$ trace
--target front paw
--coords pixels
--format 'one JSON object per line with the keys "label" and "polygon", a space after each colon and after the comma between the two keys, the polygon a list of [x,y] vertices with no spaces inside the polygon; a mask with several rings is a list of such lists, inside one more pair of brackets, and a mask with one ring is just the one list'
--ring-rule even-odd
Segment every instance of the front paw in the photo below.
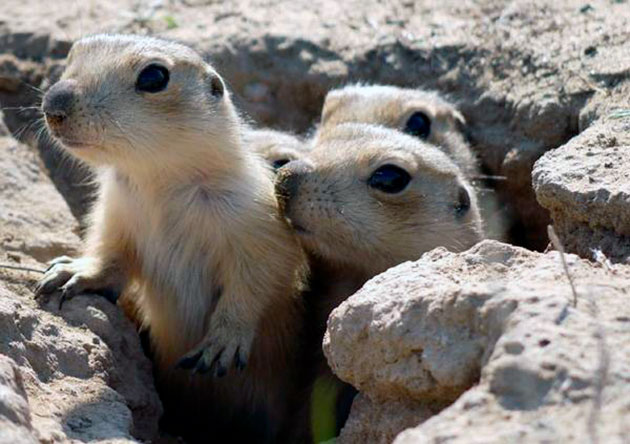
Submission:
{"label": "front paw", "polygon": [[87,290],[98,291],[108,291],[106,283],[102,277],[101,267],[96,259],[88,257],[74,259],[64,256],[53,260],[49,263],[49,267],[37,286],[35,292],[36,297],[53,294],[58,292],[61,293],[59,304],[59,309],[61,309],[64,302],[70,299],[76,295]]}
{"label": "front paw", "polygon": [[244,370],[247,365],[254,337],[254,328],[225,321],[216,323],[212,318],[210,331],[196,348],[177,363],[176,368],[193,369],[194,373],[205,373],[212,372],[215,377],[224,377],[232,366],[239,371]]}

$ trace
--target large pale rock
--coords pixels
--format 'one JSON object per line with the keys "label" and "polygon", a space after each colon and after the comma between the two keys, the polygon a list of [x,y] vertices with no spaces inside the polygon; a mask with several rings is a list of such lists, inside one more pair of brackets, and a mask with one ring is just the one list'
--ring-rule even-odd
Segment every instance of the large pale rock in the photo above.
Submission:
{"label": "large pale rock", "polygon": [[[467,252],[457,254],[438,249],[426,254],[418,262],[402,264],[373,279],[332,313],[324,342],[324,350],[333,371],[342,379],[352,384],[375,405],[377,414],[385,403],[396,401],[420,408],[457,399],[455,403],[425,422],[426,416],[417,415],[417,427],[400,435],[396,442],[401,443],[442,441],[447,439],[458,442],[580,442],[588,439],[614,442],[627,434],[630,421],[630,299],[630,266],[595,264],[569,254],[565,257],[577,291],[577,306],[557,251],[544,255],[486,240]],[[352,416],[346,427],[354,427]]]}
{"label": "large pale rock", "polygon": [[[496,184],[513,241],[540,249],[546,247],[547,212],[538,205],[531,187],[531,166],[545,151],[562,145],[600,115],[600,106],[623,94],[624,85],[628,85],[627,41],[630,36],[630,19],[625,2],[568,0],[549,2],[532,1],[506,2],[492,0],[474,1],[380,1],[284,0],[271,4],[263,0],[149,2],[122,0],[95,3],[62,0],[46,5],[36,0],[5,0],[0,15],[0,50],[43,65],[49,79],[59,73],[55,66],[77,37],[101,31],[154,33],[190,43],[209,56],[234,90],[238,106],[260,123],[301,132],[307,131],[318,118],[327,89],[349,82],[387,83],[440,90],[458,104],[465,115],[473,145],[490,173],[507,177]],[[85,213],[85,191],[75,186],[85,176],[68,174],[61,163],[46,158],[56,183],[66,196],[76,216]],[[45,156],[51,154],[46,143],[40,147]],[[24,96],[29,104],[37,102],[36,96]]]}
{"label": "large pale rock", "polygon": [[591,259],[596,251],[601,251],[613,261],[630,262],[630,114],[627,118],[604,118],[562,147],[547,153],[537,162],[533,172],[534,187],[540,204],[549,210],[554,222],[554,226],[566,250]]}
{"label": "large pale rock", "polygon": [[[153,385],[150,362],[143,354],[134,326],[126,319],[118,308],[101,297],[80,296],[66,303],[60,312],[56,298],[49,302],[42,301],[42,305],[33,299],[32,289],[40,275],[35,272],[16,271],[0,267],[0,442],[64,442],[69,440],[134,442],[138,439],[152,439],[156,434],[161,405]],[[75,233],[77,225],[66,204],[41,169],[37,156],[29,148],[3,136],[0,140],[0,264],[45,269],[42,262],[60,254],[70,254],[77,250],[79,239]]]}

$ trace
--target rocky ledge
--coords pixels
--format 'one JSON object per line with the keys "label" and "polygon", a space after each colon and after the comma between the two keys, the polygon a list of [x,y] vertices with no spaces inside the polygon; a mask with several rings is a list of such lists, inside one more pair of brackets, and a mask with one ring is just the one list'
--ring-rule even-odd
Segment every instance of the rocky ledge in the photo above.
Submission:
{"label": "rocky ledge", "polygon": [[[150,361],[144,356],[135,328],[116,306],[101,297],[88,295],[66,302],[60,311],[56,297],[49,301],[35,301],[32,290],[40,273],[0,267],[0,443],[67,442],[72,440],[83,441],[134,442],[155,437],[162,408],[153,384]],[[58,255],[75,253],[79,243],[77,222],[41,167],[38,156],[27,147],[6,136],[0,137],[0,263],[14,267],[41,270],[46,268],[45,262]]]}
{"label": "rocky ledge", "polygon": [[361,391],[339,441],[343,443],[368,442],[395,443],[440,442],[622,442],[630,423],[630,268],[605,262],[593,263],[573,255],[565,255],[574,290],[563,267],[559,252],[537,253],[493,241],[485,241],[466,252],[457,254],[438,249],[426,254],[417,262],[402,264],[373,279],[331,314],[323,347],[334,373]]}

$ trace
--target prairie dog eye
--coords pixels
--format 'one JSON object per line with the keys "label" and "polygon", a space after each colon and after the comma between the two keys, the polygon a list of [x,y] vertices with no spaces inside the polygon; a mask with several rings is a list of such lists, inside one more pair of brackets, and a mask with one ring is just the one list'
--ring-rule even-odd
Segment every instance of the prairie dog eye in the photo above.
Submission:
{"label": "prairie dog eye", "polygon": [[425,113],[421,112],[415,112],[408,119],[404,129],[404,132],[413,136],[419,137],[421,139],[426,139],[429,137],[431,129],[431,120]]}
{"label": "prairie dog eye", "polygon": [[455,207],[456,214],[459,216],[462,216],[466,214],[470,208],[471,204],[470,197],[468,191],[463,187],[459,187],[458,192],[458,201]]}
{"label": "prairie dog eye", "polygon": [[279,159],[273,162],[272,165],[274,169],[275,170],[276,170],[280,168],[290,162],[290,159],[284,158],[283,159]]}
{"label": "prairie dog eye", "polygon": [[373,188],[388,194],[395,194],[404,190],[411,180],[411,176],[403,169],[394,165],[388,165],[380,166],[377,170],[375,170],[368,180],[368,185]]}
{"label": "prairie dog eye", "polygon": [[136,81],[136,90],[142,92],[155,93],[165,90],[168,84],[170,76],[168,69],[162,65],[156,64],[150,64],[140,72]]}

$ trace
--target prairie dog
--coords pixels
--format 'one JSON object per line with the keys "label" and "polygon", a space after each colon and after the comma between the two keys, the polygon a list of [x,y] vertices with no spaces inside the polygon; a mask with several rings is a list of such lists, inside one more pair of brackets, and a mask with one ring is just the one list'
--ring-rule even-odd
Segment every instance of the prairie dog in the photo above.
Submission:
{"label": "prairie dog", "polygon": [[276,191],[282,212],[293,227],[307,250],[340,267],[363,272],[365,276],[370,277],[406,260],[415,260],[423,253],[439,246],[443,246],[453,251],[463,251],[481,240],[481,223],[476,198],[468,181],[459,168],[442,152],[432,145],[384,127],[365,124],[339,124],[319,135],[316,145],[306,161],[293,162],[280,169],[276,181]]}
{"label": "prairie dog", "polygon": [[504,210],[491,190],[478,185],[478,180],[482,178],[477,160],[465,139],[462,132],[466,122],[461,113],[451,104],[442,98],[437,93],[400,87],[376,85],[369,86],[353,85],[341,89],[329,91],[325,99],[318,136],[339,124],[351,122],[376,124],[395,129],[429,143],[446,153],[462,171],[469,181],[474,181],[486,237],[505,241],[507,236]]}
{"label": "prairie dog", "polygon": [[[476,197],[466,177],[447,155],[432,145],[395,130],[375,125],[348,123],[333,126],[320,133],[308,160],[292,162],[279,170],[276,180],[276,190],[282,211],[294,228],[311,259],[312,288],[306,296],[307,311],[305,349],[316,355],[304,358],[306,389],[318,377],[333,378],[321,351],[321,343],[330,312],[372,277],[404,261],[418,259],[423,253],[440,246],[456,251],[466,250],[482,239],[482,228]],[[298,423],[310,415],[302,413]],[[345,420],[343,411],[338,419]]]}
{"label": "prairie dog", "polygon": [[393,86],[375,85],[353,85],[330,91],[325,99],[322,111],[319,133],[325,132],[329,129],[341,123],[365,123],[381,125],[398,130],[433,144],[446,153],[469,179],[478,174],[478,166],[475,157],[463,138],[461,130],[465,123],[463,115],[451,104],[442,98],[437,93]]}
{"label": "prairie dog", "polygon": [[267,129],[258,129],[252,128],[245,131],[243,135],[244,143],[252,150],[260,155],[275,171],[291,161],[297,160],[302,158],[309,152],[309,145],[304,141],[295,135],[275,130]]}
{"label": "prairie dog", "polygon": [[[278,212],[271,170],[242,144],[242,126],[220,75],[192,49],[172,42],[136,36],[98,35],[74,43],[62,79],[47,91],[42,106],[50,133],[70,153],[100,171],[100,194],[91,215],[83,256],[78,259],[59,258],[40,282],[39,293],[61,292],[63,300],[86,290],[133,290],[143,321],[148,327],[159,373],[176,394],[181,389],[209,399],[197,413],[206,416],[201,420],[218,427],[249,415],[269,424],[254,433],[273,440],[288,406],[291,364],[300,309],[299,291],[306,260],[299,244]],[[176,363],[202,374],[192,378],[183,370],[172,370]],[[207,372],[223,378],[214,380]]]}

